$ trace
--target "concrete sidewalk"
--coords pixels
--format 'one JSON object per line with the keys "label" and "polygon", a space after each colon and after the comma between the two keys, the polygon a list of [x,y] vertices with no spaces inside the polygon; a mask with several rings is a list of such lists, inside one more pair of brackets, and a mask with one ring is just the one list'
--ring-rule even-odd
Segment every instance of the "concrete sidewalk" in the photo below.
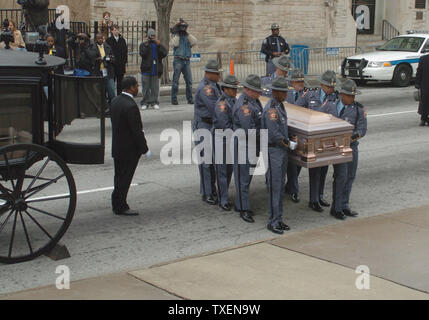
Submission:
{"label": "concrete sidewalk", "polygon": [[[352,220],[331,226],[285,236],[256,243],[177,261],[147,269],[72,282],[70,290],[57,290],[54,285],[22,292],[0,296],[0,299],[132,299],[160,299],[164,300],[185,299],[239,299],[390,299],[429,299],[429,251],[427,247],[429,240],[429,206],[362,219]],[[365,266],[369,268],[369,290],[359,290],[355,285],[360,274],[355,272],[358,266]]]}

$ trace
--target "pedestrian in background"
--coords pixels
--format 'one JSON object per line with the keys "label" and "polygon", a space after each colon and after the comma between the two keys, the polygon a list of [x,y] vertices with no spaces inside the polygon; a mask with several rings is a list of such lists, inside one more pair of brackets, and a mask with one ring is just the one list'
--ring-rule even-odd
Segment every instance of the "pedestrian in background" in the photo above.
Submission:
{"label": "pedestrian in background", "polygon": [[16,24],[14,21],[10,20],[9,21],[9,29],[12,33],[13,35],[14,41],[9,44],[11,49],[18,51],[27,51],[26,49],[26,45],[24,41],[22,36],[21,31],[16,28]]}
{"label": "pedestrian in background", "polygon": [[94,49],[97,55],[96,62],[96,69],[99,73],[105,80],[108,99],[109,105],[113,99],[117,95],[115,94],[114,71],[114,57],[112,49],[105,41],[104,36],[100,33],[96,35]]}
{"label": "pedestrian in background", "polygon": [[275,66],[273,63],[273,59],[280,56],[289,54],[290,48],[288,44],[284,38],[280,34],[280,26],[276,23],[271,25],[272,34],[264,40],[261,49],[261,53],[265,54],[265,60],[267,64],[266,69],[266,76],[270,76],[276,71]]}
{"label": "pedestrian in background", "polygon": [[144,132],[140,113],[137,105],[134,99],[139,93],[137,80],[133,77],[125,77],[122,82],[123,92],[112,101],[111,110],[112,136],[112,156],[114,160],[115,173],[114,180],[114,190],[112,194],[112,205],[113,211],[116,215],[131,216],[135,216],[139,214],[137,211],[132,211],[127,203],[127,194],[140,158],[143,154],[147,158],[151,158],[151,153],[148,147]]}
{"label": "pedestrian in background", "polygon": [[162,61],[168,54],[167,50],[156,37],[156,33],[154,29],[149,29],[148,32],[146,42],[141,43],[139,52],[142,59],[141,63],[142,83],[142,94],[143,98],[141,102],[142,109],[145,110],[150,106],[159,111],[159,84],[160,78],[163,72],[163,65]]}
{"label": "pedestrian in background", "polygon": [[113,23],[111,19],[111,13],[109,12],[104,12],[103,15],[103,19],[101,23],[100,32],[104,37],[105,39],[109,38],[110,34],[110,30],[113,25]]}
{"label": "pedestrian in background", "polygon": [[126,72],[126,67],[128,60],[128,49],[126,41],[120,33],[120,29],[118,25],[113,25],[111,29],[111,36],[106,41],[112,49],[114,57],[115,57],[113,65],[114,65],[114,78],[116,83],[117,91],[118,96],[122,91],[121,83]]}
{"label": "pedestrian in background", "polygon": [[421,119],[420,126],[429,125],[429,55],[425,55],[420,58],[420,61],[417,69],[415,86],[420,92],[420,97],[419,114],[421,115]]}
{"label": "pedestrian in background", "polygon": [[171,31],[173,35],[171,42],[173,49],[174,58],[173,63],[173,69],[174,69],[172,86],[171,101],[173,105],[178,105],[177,95],[179,88],[179,82],[181,74],[183,74],[186,85],[186,97],[189,104],[194,104],[192,93],[192,76],[190,59],[192,55],[192,49],[197,43],[197,39],[192,35],[187,32],[188,25],[182,18]]}

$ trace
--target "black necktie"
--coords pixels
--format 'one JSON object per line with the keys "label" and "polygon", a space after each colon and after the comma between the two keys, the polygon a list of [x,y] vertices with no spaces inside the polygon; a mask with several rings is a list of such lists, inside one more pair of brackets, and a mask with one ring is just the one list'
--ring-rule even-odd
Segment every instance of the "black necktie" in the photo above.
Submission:
{"label": "black necktie", "polygon": [[298,99],[298,92],[295,92],[295,103]]}

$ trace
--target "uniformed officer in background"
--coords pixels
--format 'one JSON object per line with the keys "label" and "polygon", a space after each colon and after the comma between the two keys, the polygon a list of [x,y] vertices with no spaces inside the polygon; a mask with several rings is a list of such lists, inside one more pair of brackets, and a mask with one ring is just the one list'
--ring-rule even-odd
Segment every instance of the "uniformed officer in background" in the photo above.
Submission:
{"label": "uniformed officer in background", "polygon": [[289,138],[288,130],[287,113],[284,104],[289,88],[287,79],[283,77],[277,77],[269,87],[272,91],[273,97],[265,107],[262,119],[262,129],[268,129],[268,157],[267,161],[268,165],[267,178],[269,190],[269,219],[267,229],[277,234],[281,234],[291,229],[283,221],[283,190],[285,183],[285,179],[288,163],[288,149],[295,150],[297,147],[297,143]]}
{"label": "uniformed officer in background", "polygon": [[357,217],[358,213],[351,210],[350,205],[350,196],[353,183],[355,179],[358,165],[358,150],[359,140],[365,136],[367,131],[367,118],[365,108],[355,100],[355,96],[361,93],[357,88],[356,83],[352,80],[348,79],[342,83],[340,91],[340,98],[335,101],[330,101],[323,107],[323,111],[331,114],[348,122],[354,126],[354,130],[351,140],[351,147],[353,151],[353,161],[350,163],[334,166],[334,180],[333,205],[331,209],[331,215],[338,219],[344,220],[346,216],[351,217]]}
{"label": "uniformed officer in background", "polygon": [[[228,192],[233,172],[232,157],[230,160],[227,156],[231,146],[227,145],[228,140],[225,141],[224,136],[225,130],[232,130],[233,128],[232,114],[233,108],[236,102],[237,91],[239,82],[234,75],[228,75],[223,82],[219,83],[223,92],[222,95],[217,102],[214,112],[213,122],[214,136],[215,158],[223,154],[222,163],[219,163],[217,158],[215,165],[217,183],[219,198],[219,206],[225,211],[231,211],[231,206],[229,203]],[[223,151],[218,149],[219,147],[223,148]],[[221,130],[221,132],[217,132],[217,130]]]}
{"label": "uniformed officer in background", "polygon": [[[334,71],[328,70],[321,75],[320,82],[320,88],[313,89],[296,102],[298,105],[303,106],[316,111],[322,111],[322,107],[329,101],[337,101],[339,94],[336,90],[337,80],[336,75]],[[310,200],[309,207],[317,212],[324,212],[322,207],[329,207],[330,205],[324,198],[324,191],[327,173],[328,171],[328,166],[325,167],[309,169],[310,181]]]}
{"label": "uniformed officer in background", "polygon": [[[309,84],[306,82],[305,77],[302,71],[298,69],[294,69],[289,73],[289,77],[287,79],[289,82],[291,87],[287,94],[286,103],[297,105],[297,101],[305,96],[309,91]],[[299,190],[299,186],[298,179],[302,168],[290,162],[289,161],[287,171],[287,183],[285,187],[285,192],[291,196],[291,200],[296,203],[300,203]]]}
{"label": "uniformed officer in background", "polygon": [[[220,80],[221,74],[219,63],[215,60],[209,60],[204,68],[205,76],[197,88],[195,99],[194,113],[193,130],[206,129],[212,132],[213,122],[213,117],[216,104],[221,95],[221,90],[218,84]],[[203,201],[211,205],[217,205],[217,193],[215,184],[216,182],[215,170],[214,165],[203,162],[199,164],[200,182],[200,191],[203,197]],[[198,145],[203,141],[198,141],[194,143]]]}
{"label": "uniformed officer in background", "polygon": [[264,40],[261,49],[261,53],[265,54],[266,58],[265,58],[267,65],[266,72],[267,77],[271,75],[275,72],[275,67],[273,63],[273,59],[280,56],[289,54],[290,48],[288,44],[284,38],[280,36],[280,27],[277,23],[273,23],[271,27],[272,34]]}
{"label": "uniformed officer in background", "polygon": [[273,63],[275,67],[275,71],[272,75],[268,76],[262,78],[262,83],[265,88],[266,88],[263,92],[262,94],[267,97],[272,98],[272,93],[270,88],[269,90],[269,87],[272,83],[274,79],[281,76],[283,77],[287,77],[289,72],[291,68],[291,61],[289,57],[285,56],[281,56],[273,59]]}
{"label": "uniformed officer in background", "polygon": [[[240,129],[244,129],[246,133],[246,141],[248,137],[248,130],[253,129],[257,129],[257,141],[259,141],[263,108],[259,99],[262,91],[262,82],[260,77],[252,74],[248,76],[242,84],[244,87],[244,91],[235,104],[233,111],[233,125],[234,131]],[[252,216],[253,213],[250,209],[250,185],[252,178],[250,173],[251,165],[249,161],[249,147],[246,143],[246,149],[242,150],[237,140],[235,140],[234,165],[234,177],[236,189],[235,210],[240,213],[240,217],[245,221],[251,223],[255,222]],[[240,159],[244,157],[246,160],[246,164],[240,164]],[[256,149],[257,155],[259,155],[259,151]],[[242,152],[246,153],[244,156]]]}

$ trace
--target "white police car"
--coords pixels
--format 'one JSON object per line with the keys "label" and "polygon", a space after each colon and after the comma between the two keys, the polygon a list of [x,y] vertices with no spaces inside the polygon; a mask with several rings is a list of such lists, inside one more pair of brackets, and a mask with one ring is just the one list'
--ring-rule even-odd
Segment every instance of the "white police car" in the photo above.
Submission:
{"label": "white police car", "polygon": [[348,57],[343,62],[341,68],[341,75],[345,78],[350,78],[355,80],[359,83],[363,83],[367,81],[392,81],[395,86],[408,86],[412,78],[415,77],[420,57],[429,53],[429,33],[417,33],[409,32],[409,34],[396,37],[390,40],[383,45],[377,48],[375,52],[371,52]]}

